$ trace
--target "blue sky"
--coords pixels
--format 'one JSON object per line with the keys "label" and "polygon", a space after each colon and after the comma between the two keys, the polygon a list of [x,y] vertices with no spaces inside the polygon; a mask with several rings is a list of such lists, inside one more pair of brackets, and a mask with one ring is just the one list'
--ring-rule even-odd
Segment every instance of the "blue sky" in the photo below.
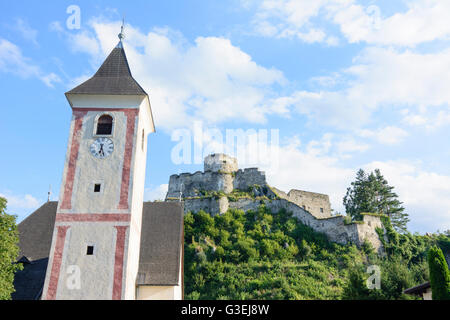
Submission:
{"label": "blue sky", "polygon": [[[295,188],[329,194],[335,211],[343,213],[342,197],[360,167],[370,171],[378,167],[398,194],[411,218],[409,230],[422,233],[450,229],[450,147],[450,25],[447,21],[450,13],[450,2],[435,0],[398,1],[318,0],[280,0],[172,1],[62,1],[48,2],[24,1],[0,3],[0,151],[0,194],[9,199],[9,212],[18,215],[20,221],[47,200],[47,190],[52,186],[52,199],[57,200],[63,170],[71,113],[64,93],[92,75],[115,45],[123,15],[126,20],[125,47],[133,74],[150,95],[157,131],[150,136],[145,195],[147,200],[163,198],[170,174],[202,169],[199,163],[175,164],[172,154],[178,143],[171,138],[181,129],[191,130],[200,123],[205,130],[202,140],[206,150],[218,151],[227,150],[227,143],[212,139],[208,132],[214,129],[225,136],[226,130],[278,130],[279,142],[270,155],[262,156],[252,162],[238,155],[241,166],[258,166],[266,172],[269,183],[285,191]],[[67,7],[77,5],[80,9],[80,29],[69,29]],[[271,141],[258,141],[260,147]],[[276,161],[266,161],[276,155]]]}

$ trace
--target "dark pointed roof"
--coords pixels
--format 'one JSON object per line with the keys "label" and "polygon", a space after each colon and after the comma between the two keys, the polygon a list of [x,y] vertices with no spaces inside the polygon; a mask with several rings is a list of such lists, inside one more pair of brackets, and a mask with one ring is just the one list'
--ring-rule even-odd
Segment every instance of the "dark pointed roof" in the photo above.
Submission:
{"label": "dark pointed roof", "polygon": [[93,77],[66,93],[67,94],[89,94],[112,95],[148,95],[132,76],[121,40],[118,45],[113,50]]}

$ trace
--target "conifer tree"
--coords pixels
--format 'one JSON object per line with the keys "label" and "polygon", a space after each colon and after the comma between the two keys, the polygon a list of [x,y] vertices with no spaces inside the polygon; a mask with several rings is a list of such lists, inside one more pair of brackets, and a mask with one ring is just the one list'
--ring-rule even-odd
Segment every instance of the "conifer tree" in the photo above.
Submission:
{"label": "conifer tree", "polygon": [[430,278],[432,293],[432,300],[450,300],[450,273],[445,259],[442,250],[436,246],[431,247],[428,253],[428,259],[430,274]]}
{"label": "conifer tree", "polygon": [[403,233],[407,232],[407,224],[409,221],[408,214],[404,212],[404,208],[398,198],[397,194],[393,191],[394,187],[389,185],[387,181],[382,175],[379,168],[369,174],[365,173],[361,168],[357,173],[355,180],[348,189],[343,201],[347,213],[354,220],[362,220],[361,213],[380,213],[389,216],[393,227],[399,232]]}

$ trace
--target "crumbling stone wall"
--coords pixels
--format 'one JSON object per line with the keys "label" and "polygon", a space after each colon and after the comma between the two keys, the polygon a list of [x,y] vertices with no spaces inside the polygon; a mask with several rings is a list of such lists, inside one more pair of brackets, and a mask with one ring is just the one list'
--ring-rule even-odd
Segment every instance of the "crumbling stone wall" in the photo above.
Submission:
{"label": "crumbling stone wall", "polygon": [[329,240],[341,244],[354,244],[360,247],[366,240],[371,244],[378,253],[383,253],[384,249],[376,231],[376,227],[384,229],[380,217],[365,215],[363,219],[363,223],[358,223],[346,224],[344,216],[333,216],[325,218],[316,218],[307,211],[295,204],[285,199],[269,200],[262,200],[264,201],[243,198],[233,202],[228,200],[225,196],[219,199],[212,198],[204,199],[185,199],[184,204],[185,212],[196,212],[203,210],[212,214],[218,214],[226,212],[229,209],[239,209],[244,211],[257,210],[262,203],[273,212],[277,212],[282,209],[289,211],[303,223],[311,227],[316,231],[324,233]]}
{"label": "crumbling stone wall", "polygon": [[166,196],[166,200],[172,200],[180,197],[180,193],[184,199],[184,197],[192,197],[201,195],[201,191],[222,191],[226,193],[232,192],[233,188],[233,178],[231,174],[225,174],[211,171],[203,172],[199,171],[193,174],[185,173],[178,175],[172,175],[169,180],[168,192]]}
{"label": "crumbling stone wall", "polygon": [[266,178],[264,172],[260,171],[256,168],[247,168],[243,170],[238,170],[235,174],[233,182],[233,188],[240,190],[247,190],[251,187],[255,185],[264,186],[266,185]]}
{"label": "crumbling stone wall", "polygon": [[265,173],[255,168],[247,168],[241,171],[237,167],[237,160],[228,156],[221,154],[215,154],[205,158],[204,166],[205,172],[198,171],[192,174],[188,173],[184,173],[179,175],[172,175],[169,180],[169,185],[168,192],[166,196],[166,200],[171,200],[178,199],[181,195],[183,198],[188,197],[201,196],[201,191],[222,191],[227,194],[232,192],[234,189],[247,190],[254,185],[265,186],[266,182]]}
{"label": "crumbling stone wall", "polygon": [[328,195],[317,193],[298,190],[293,189],[288,192],[286,199],[296,204],[312,214],[318,218],[322,218],[331,217],[331,207]]}
{"label": "crumbling stone wall", "polygon": [[285,199],[296,204],[297,205],[310,213],[314,216],[318,218],[324,218],[331,217],[332,213],[331,206],[328,195],[317,193],[299,190],[293,189],[287,193],[274,187],[271,187],[273,190],[280,198]]}

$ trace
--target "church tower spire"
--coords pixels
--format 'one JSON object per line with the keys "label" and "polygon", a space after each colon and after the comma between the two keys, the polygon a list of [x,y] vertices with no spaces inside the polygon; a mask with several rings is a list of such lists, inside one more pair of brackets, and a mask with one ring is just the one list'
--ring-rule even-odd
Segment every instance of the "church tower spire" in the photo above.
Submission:
{"label": "church tower spire", "polygon": [[123,36],[123,24],[119,44],[111,52],[95,74],[88,80],[66,93],[67,98],[73,113],[53,237],[42,299],[134,299],[138,269],[147,148],[146,138],[148,134],[155,131],[149,97],[132,75],[122,42]]}

